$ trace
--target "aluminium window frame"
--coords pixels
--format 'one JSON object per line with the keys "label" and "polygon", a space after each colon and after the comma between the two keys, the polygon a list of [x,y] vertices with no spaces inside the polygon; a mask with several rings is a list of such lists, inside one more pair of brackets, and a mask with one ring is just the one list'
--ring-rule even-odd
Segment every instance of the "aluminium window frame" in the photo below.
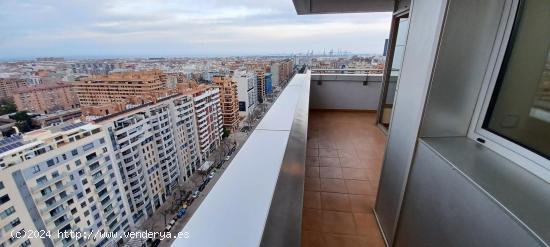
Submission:
{"label": "aluminium window frame", "polygon": [[498,91],[495,91],[501,71],[507,63],[507,56],[513,47],[509,46],[509,42],[513,42],[516,20],[521,17],[520,13],[524,0],[508,0],[505,5],[490,58],[476,106],[468,132],[468,137],[501,155],[515,163],[521,167],[547,182],[550,182],[550,160],[535,152],[519,144],[494,133],[487,129],[483,128],[483,124],[487,115],[492,99]]}

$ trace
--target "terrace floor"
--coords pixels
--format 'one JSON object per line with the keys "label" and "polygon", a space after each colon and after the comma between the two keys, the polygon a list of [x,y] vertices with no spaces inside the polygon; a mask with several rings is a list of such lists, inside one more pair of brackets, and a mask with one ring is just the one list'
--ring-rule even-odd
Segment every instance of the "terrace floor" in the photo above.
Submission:
{"label": "terrace floor", "polygon": [[302,247],[330,247],[335,246],[339,247],[366,246],[372,247],[385,246],[373,213],[386,137],[376,125],[376,114],[363,112],[309,111],[308,146],[303,211],[302,236]]}

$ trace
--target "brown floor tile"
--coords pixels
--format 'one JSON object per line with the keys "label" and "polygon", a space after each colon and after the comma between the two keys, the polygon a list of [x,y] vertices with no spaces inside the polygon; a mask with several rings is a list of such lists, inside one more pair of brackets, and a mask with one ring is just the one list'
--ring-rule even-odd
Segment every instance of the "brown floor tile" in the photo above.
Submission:
{"label": "brown floor tile", "polygon": [[369,239],[369,243],[372,243],[372,246],[384,246],[383,240],[376,221],[374,214],[368,214],[354,213],[354,218],[358,235],[364,236]]}
{"label": "brown floor tile", "polygon": [[377,145],[369,145],[369,147],[367,148],[360,147],[356,148],[357,156],[362,159],[375,159],[380,160],[382,157],[383,159],[384,151],[385,146],[377,147]]}
{"label": "brown floor tile", "polygon": [[323,230],[322,229],[323,218],[322,211],[317,209],[309,209],[305,208],[303,209],[302,218],[302,230],[319,231]]}
{"label": "brown floor tile", "polygon": [[335,148],[335,146],[333,144],[328,141],[319,141],[318,143],[318,147],[321,149],[328,149]]}
{"label": "brown floor tile", "polygon": [[366,169],[370,171],[368,172],[369,180],[374,182],[378,183],[380,176],[380,171]]}
{"label": "brown floor tile", "polygon": [[352,137],[349,137],[342,141],[339,141],[335,142],[335,145],[337,149],[350,149],[355,150],[355,146],[349,139]]}
{"label": "brown floor tile", "polygon": [[344,180],[340,179],[321,178],[320,181],[320,190],[323,192],[346,193],[348,193],[346,185]]}
{"label": "brown floor tile", "polygon": [[360,158],[361,163],[364,164],[364,165],[367,169],[376,171],[381,169],[382,165],[382,160],[370,159],[362,159]]}
{"label": "brown floor tile", "polygon": [[379,232],[372,210],[374,206],[385,145],[385,136],[376,125],[376,114],[372,113],[338,112],[330,112],[312,111],[309,116],[308,133],[308,156],[306,162],[306,170],[303,219],[302,246],[326,247],[324,246],[350,247],[354,246],[383,247],[384,243]]}
{"label": "brown floor tile", "polygon": [[319,165],[319,159],[316,157],[308,157],[308,159],[306,159],[306,166],[309,167],[318,167]]}
{"label": "brown floor tile", "polygon": [[370,195],[374,195],[374,193],[371,185],[368,181],[352,180],[345,180],[346,186],[350,194]]}
{"label": "brown floor tile", "polygon": [[351,213],[340,212],[330,211],[322,211],[322,231],[328,233],[352,234],[357,234],[353,216]]}
{"label": "brown floor tile", "polygon": [[321,189],[320,184],[320,179],[318,178],[312,178],[306,177],[304,183],[304,190],[307,191],[320,191]]}
{"label": "brown floor tile", "polygon": [[303,207],[305,208],[322,209],[321,196],[320,192],[310,191],[304,191],[304,198]]}
{"label": "brown floor tile", "polygon": [[371,196],[349,194],[348,197],[349,197],[351,206],[352,212],[357,213],[371,213],[374,206],[374,202]]}
{"label": "brown floor tile", "polygon": [[355,168],[367,168],[367,166],[365,162],[357,158],[347,157],[341,157],[340,159],[340,163],[342,167]]}
{"label": "brown floor tile", "polygon": [[335,193],[321,192],[321,202],[322,208],[323,210],[336,211],[351,212],[351,206],[350,201],[347,194],[337,193]]}
{"label": "brown floor tile", "polygon": [[311,177],[318,178],[319,176],[319,167],[315,167],[311,166],[312,167],[305,167],[305,176],[307,177]]}
{"label": "brown floor tile", "polygon": [[343,167],[342,170],[343,177],[344,179],[363,180],[369,180],[368,171],[367,169],[355,168]]}
{"label": "brown floor tile", "polygon": [[324,239],[323,237],[324,233],[316,231],[302,231],[302,234],[301,239],[302,243],[301,246],[304,247],[323,247],[325,246]]}
{"label": "brown floor tile", "polygon": [[336,149],[330,148],[319,148],[319,157],[332,157],[336,158],[338,157],[338,153]]}
{"label": "brown floor tile", "polygon": [[308,149],[312,148],[316,148],[315,149],[319,148],[318,143],[316,141],[312,140],[309,137],[307,143],[307,147]]}
{"label": "brown floor tile", "polygon": [[327,157],[320,157],[319,160],[319,166],[328,167],[340,167],[340,160],[339,158]]}
{"label": "brown floor tile", "polygon": [[338,156],[341,157],[358,158],[354,149],[338,149]]}
{"label": "brown floor tile", "polygon": [[324,240],[324,243],[326,247],[371,247],[368,245],[368,241],[365,237],[357,236],[345,235],[333,234],[327,234],[323,236]]}
{"label": "brown floor tile", "polygon": [[342,176],[342,172],[341,168],[337,167],[320,167],[320,177],[323,178],[339,178],[339,179],[343,178]]}
{"label": "brown floor tile", "polygon": [[307,151],[307,156],[311,157],[315,157],[319,156],[319,149],[315,148],[308,148]]}

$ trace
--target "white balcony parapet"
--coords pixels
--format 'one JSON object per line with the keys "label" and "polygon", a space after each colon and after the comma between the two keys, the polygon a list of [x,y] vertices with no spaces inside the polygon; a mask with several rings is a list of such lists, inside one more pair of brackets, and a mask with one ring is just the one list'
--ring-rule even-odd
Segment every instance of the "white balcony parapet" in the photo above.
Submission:
{"label": "white balcony parapet", "polygon": [[[309,74],[297,74],[287,86],[245,143],[197,210],[181,232],[188,233],[189,237],[176,239],[172,246],[238,246],[242,247],[263,245],[266,237],[265,230],[270,227],[268,218],[272,218],[273,205],[278,204],[273,197],[278,198],[279,181],[283,173],[289,172],[287,168],[288,155],[292,141],[296,111],[305,109],[305,115],[300,115],[301,124],[307,128],[307,115],[310,78]],[[299,159],[303,158],[305,162],[305,131],[302,131],[303,139],[299,144],[303,146],[303,157],[299,154]],[[301,208],[301,193],[298,197],[299,213],[298,217],[289,216],[300,222]],[[298,171],[290,169],[293,174],[303,179],[303,169]],[[303,181],[297,183],[298,187],[303,187]],[[292,241],[297,241],[295,236]],[[278,219],[284,221],[290,219]]]}

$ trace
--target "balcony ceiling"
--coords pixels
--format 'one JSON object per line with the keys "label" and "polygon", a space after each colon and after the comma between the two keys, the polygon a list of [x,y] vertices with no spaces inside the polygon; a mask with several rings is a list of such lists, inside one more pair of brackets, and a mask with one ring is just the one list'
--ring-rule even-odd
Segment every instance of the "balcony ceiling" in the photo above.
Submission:
{"label": "balcony ceiling", "polygon": [[300,15],[311,14],[319,14],[342,13],[374,12],[393,12],[395,0],[293,0],[294,5],[298,14]]}

